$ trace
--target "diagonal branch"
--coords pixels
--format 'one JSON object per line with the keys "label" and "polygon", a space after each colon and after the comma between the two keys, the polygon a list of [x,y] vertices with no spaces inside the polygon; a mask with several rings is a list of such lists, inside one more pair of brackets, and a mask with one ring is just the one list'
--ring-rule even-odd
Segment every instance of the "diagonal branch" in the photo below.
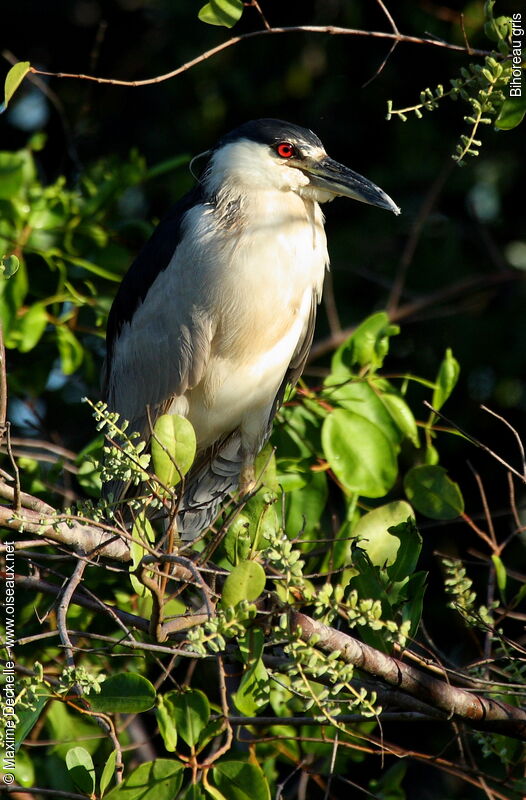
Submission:
{"label": "diagonal branch", "polygon": [[473,726],[497,732],[504,732],[509,736],[522,740],[526,740],[526,710],[453,686],[373,648],[346,634],[329,627],[297,611],[291,611],[292,626],[300,630],[302,639],[307,642],[315,635],[316,646],[327,652],[339,651],[342,659],[368,673],[382,679],[389,684],[403,690],[436,708]]}

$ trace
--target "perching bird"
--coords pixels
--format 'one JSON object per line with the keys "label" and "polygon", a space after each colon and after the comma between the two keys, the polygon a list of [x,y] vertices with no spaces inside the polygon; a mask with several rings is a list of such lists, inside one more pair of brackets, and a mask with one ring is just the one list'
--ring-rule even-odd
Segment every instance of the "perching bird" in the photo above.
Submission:
{"label": "perching bird", "polygon": [[329,263],[323,217],[319,204],[343,195],[400,214],[400,210],[382,190],[368,180],[328,157],[319,138],[310,130],[276,119],[261,119],[245,123],[222,138],[206,155],[208,161],[197,184],[163,219],[123,279],[109,315],[105,375],[105,397],[110,409],[131,422],[130,429],[149,439],[150,424],[163,412],[185,415],[195,427],[198,446],[197,460],[188,475],[179,508],[178,529],[183,539],[192,539],[214,521],[221,499],[238,488],[244,493],[254,486],[254,459],[270,436],[273,419],[288,385],[294,385],[301,375],[312,342],[317,305],[320,301],[325,271]]}

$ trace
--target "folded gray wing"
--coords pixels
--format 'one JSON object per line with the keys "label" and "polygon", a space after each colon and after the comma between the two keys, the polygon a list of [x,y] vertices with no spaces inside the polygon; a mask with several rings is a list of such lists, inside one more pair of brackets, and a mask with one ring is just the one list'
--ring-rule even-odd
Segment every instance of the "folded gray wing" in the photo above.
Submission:
{"label": "folded gray wing", "polygon": [[208,361],[213,330],[213,321],[210,313],[202,304],[203,292],[200,284],[205,281],[206,265],[195,265],[195,255],[185,244],[184,232],[188,213],[198,207],[201,200],[198,189],[178,203],[166,219],[162,221],[125,276],[113,304],[108,322],[107,347],[103,392],[110,409],[117,412],[131,423],[131,428],[146,436],[148,428],[147,406],[153,421],[175,398],[180,397],[199,382]]}

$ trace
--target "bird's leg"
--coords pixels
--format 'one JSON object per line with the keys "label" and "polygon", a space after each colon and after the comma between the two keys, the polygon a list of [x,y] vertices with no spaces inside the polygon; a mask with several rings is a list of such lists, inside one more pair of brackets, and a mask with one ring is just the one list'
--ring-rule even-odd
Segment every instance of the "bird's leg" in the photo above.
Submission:
{"label": "bird's leg", "polygon": [[247,495],[255,488],[256,482],[253,457],[245,457],[243,460],[239,481],[239,492],[241,496]]}

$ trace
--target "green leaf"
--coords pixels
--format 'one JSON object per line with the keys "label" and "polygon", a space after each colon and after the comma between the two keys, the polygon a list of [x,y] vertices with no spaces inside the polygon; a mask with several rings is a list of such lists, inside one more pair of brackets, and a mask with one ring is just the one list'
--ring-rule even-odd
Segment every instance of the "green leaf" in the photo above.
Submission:
{"label": "green leaf", "polygon": [[414,511],[406,501],[395,501],[381,506],[363,515],[351,534],[359,540],[359,547],[366,551],[373,565],[381,567],[395,563],[400,545],[400,539],[389,530],[393,527],[405,522],[409,518],[414,518]]}
{"label": "green leaf", "polygon": [[518,126],[522,121],[526,113],[526,92],[523,95],[515,97],[507,97],[502,106],[499,114],[495,122],[495,126],[499,129],[504,130],[510,130]]}
{"label": "green leaf", "polygon": [[251,628],[243,639],[239,640],[239,646],[245,665],[245,669],[240,682],[239,688],[233,696],[234,703],[239,711],[246,716],[254,716],[268,704],[270,695],[270,683],[268,673],[262,661],[262,657],[265,638],[262,630],[258,628]]}
{"label": "green leaf", "polygon": [[424,597],[427,586],[427,572],[420,571],[412,575],[404,585],[404,593],[407,599],[403,606],[402,613],[403,621],[409,620],[410,624],[409,637],[415,637],[422,616],[423,602]]}
{"label": "green leaf", "polygon": [[178,793],[182,784],[184,765],[172,759],[159,759],[142,764],[125,779],[122,784],[116,787],[106,796],[106,800],[174,800]]}
{"label": "green leaf", "polygon": [[117,755],[116,751],[112,751],[109,756],[104,766],[100,781],[100,793],[101,797],[104,795],[115,774]]}
{"label": "green leaf", "polygon": [[[285,509],[286,529],[293,538],[302,533],[303,540],[311,538],[315,539],[315,534],[319,527],[319,523],[327,502],[328,490],[327,475],[323,472],[315,472],[307,468],[306,472],[300,476],[305,479],[304,485],[289,491],[285,489],[286,495],[284,499]],[[283,478],[280,474],[280,483]]]}
{"label": "green leaf", "polygon": [[448,477],[445,469],[437,465],[424,465],[412,468],[406,475],[404,479],[404,487],[406,495],[415,509],[429,518],[439,520],[449,520],[454,519],[464,512],[464,502],[459,486]]}
{"label": "green leaf", "polygon": [[183,476],[188,472],[194,460],[196,451],[196,437],[192,424],[186,418],[176,414],[164,414],[159,417],[155,423],[151,446],[152,459],[155,473],[161,482],[168,487],[172,487],[178,484]]}
{"label": "green leaf", "polygon": [[217,764],[213,769],[213,778],[216,788],[229,800],[270,800],[270,793],[267,781],[262,771],[259,767],[247,762],[228,761]]}
{"label": "green leaf", "polygon": [[18,270],[20,265],[20,261],[16,255],[12,254],[10,255],[4,255],[0,260],[0,271],[3,277],[7,279],[13,276]]}
{"label": "green leaf", "polygon": [[180,691],[176,690],[168,692],[164,697],[165,703],[171,710],[176,725],[177,733],[191,748],[198,744],[200,734],[207,725],[210,715],[210,705],[207,697],[202,691],[194,689],[184,689]]}
{"label": "green leaf", "polygon": [[31,67],[30,62],[18,62],[12,66],[7,74],[4,87],[4,102],[0,108],[0,112],[5,111],[13,95],[25,77],[29,72]]}
{"label": "green leaf", "polygon": [[333,373],[352,372],[352,367],[362,368],[367,367],[373,372],[382,366],[383,361],[389,350],[389,338],[399,333],[399,327],[390,323],[388,316],[385,312],[379,312],[372,315],[359,325],[349,339],[341,345],[335,353],[332,360],[332,369]]}
{"label": "green leaf", "polygon": [[32,787],[35,783],[35,769],[32,760],[26,751],[22,750],[17,753],[13,772],[17,784],[24,787]]}
{"label": "green leaf", "polygon": [[83,360],[84,352],[82,345],[68,327],[64,325],[60,325],[56,327],[56,332],[58,348],[61,360],[61,367],[64,374],[69,375],[73,374],[80,366]]}
{"label": "green leaf", "polygon": [[255,561],[250,560],[240,562],[230,573],[225,582],[222,593],[221,603],[222,607],[229,606],[233,607],[243,600],[253,601],[257,599],[265,588],[266,576],[263,567]]}
{"label": "green leaf", "polygon": [[[130,544],[130,553],[132,560],[132,570],[136,569],[144,556],[148,552],[144,545],[155,543],[155,533],[151,524],[144,511],[135,518],[132,530],[132,540]],[[130,575],[130,580],[135,591],[141,597],[149,595],[149,589],[134,575]]]}
{"label": "green leaf", "polygon": [[419,446],[419,439],[417,425],[413,413],[405,401],[402,397],[392,392],[383,392],[378,396],[402,434],[409,439],[417,449]]}
{"label": "green leaf", "polygon": [[148,710],[155,705],[156,692],[154,687],[146,678],[134,673],[120,673],[109,676],[101,685],[100,693],[90,693],[87,698],[92,711],[107,713],[137,713]]}
{"label": "green leaf", "polygon": [[458,380],[460,370],[460,366],[458,362],[453,356],[451,349],[448,348],[439,369],[436,381],[436,385],[433,393],[432,404],[435,409],[439,410],[444,404],[451,394]]}
{"label": "green leaf", "polygon": [[38,720],[49,699],[49,695],[43,687],[38,687],[35,689],[37,696],[33,702],[33,707],[29,708],[20,707],[17,711],[18,720],[15,731],[15,751],[17,752],[28,736],[30,732]]}
{"label": "green leaf", "polygon": [[70,775],[77,788],[83,792],[90,795],[95,791],[95,771],[93,761],[88,751],[82,747],[74,747],[67,752],[65,760]]}
{"label": "green leaf", "polygon": [[507,580],[507,575],[505,566],[501,559],[498,555],[492,554],[491,558],[494,565],[497,582],[498,587],[501,594],[504,594],[506,588]]}
{"label": "green leaf", "polygon": [[325,419],[322,429],[322,442],[325,455],[333,472],[347,490],[372,498],[384,496],[394,484],[397,476],[397,462],[394,447],[379,427],[373,424],[363,417],[343,409],[336,409]]}
{"label": "green leaf", "polygon": [[324,386],[323,396],[332,405],[337,405],[365,418],[378,427],[396,447],[403,438],[400,429],[382,398],[381,381],[375,381],[376,392],[372,385],[363,380],[349,380],[342,383],[337,375],[330,375]]}
{"label": "green leaf", "polygon": [[19,338],[18,351],[24,353],[28,352],[34,348],[42,336],[48,323],[48,317],[45,306],[37,302],[22,316],[13,335]]}
{"label": "green leaf", "polygon": [[230,28],[239,20],[243,12],[244,5],[243,0],[211,0],[201,8],[198,15],[199,19],[208,24]]}
{"label": "green leaf", "polygon": [[391,581],[396,582],[404,581],[414,573],[420,555],[422,544],[422,538],[416,526],[412,509],[406,520],[397,524],[390,528],[390,534],[398,539],[400,544],[393,564],[388,566],[387,572]]}
{"label": "green leaf", "polygon": [[163,739],[164,745],[167,751],[172,752],[176,752],[177,740],[177,731],[170,705],[166,704],[162,695],[158,695],[155,713],[160,733]]}

